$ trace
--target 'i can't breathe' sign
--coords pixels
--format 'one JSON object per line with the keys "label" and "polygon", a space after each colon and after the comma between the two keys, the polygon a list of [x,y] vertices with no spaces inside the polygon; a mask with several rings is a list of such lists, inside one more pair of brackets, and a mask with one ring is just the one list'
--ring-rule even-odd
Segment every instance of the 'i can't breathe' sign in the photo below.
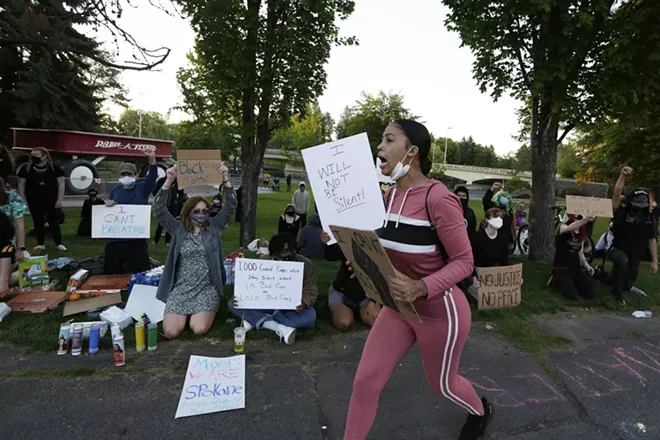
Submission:
{"label": "'i can't breathe' sign", "polygon": [[151,210],[151,206],[147,205],[116,205],[112,207],[98,205],[92,207],[92,238],[119,239],[141,239],[150,237]]}

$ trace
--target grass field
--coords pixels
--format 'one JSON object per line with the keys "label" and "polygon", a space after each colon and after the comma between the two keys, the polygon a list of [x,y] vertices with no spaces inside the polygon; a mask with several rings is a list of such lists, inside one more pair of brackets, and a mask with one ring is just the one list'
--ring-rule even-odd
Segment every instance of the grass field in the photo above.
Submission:
{"label": "grass field", "polygon": [[[642,272],[637,286],[649,293],[649,298],[629,296],[629,307],[617,308],[605,288],[600,286],[601,301],[594,303],[582,302],[570,303],[546,287],[550,270],[549,266],[535,264],[523,259],[512,262],[523,261],[524,267],[523,303],[517,308],[488,311],[473,310],[473,319],[490,321],[507,336],[521,346],[550,345],[556,343],[531,334],[525,321],[525,316],[565,310],[571,307],[600,307],[627,312],[639,309],[646,310],[660,304],[660,292],[655,287],[658,281],[649,274],[649,263],[643,263]],[[53,351],[60,323],[65,321],[59,309],[51,313],[29,316],[11,314],[0,325],[0,341],[38,352]],[[104,242],[75,236],[80,208],[66,208],[67,219],[63,227],[64,244],[68,247],[68,253],[54,252],[54,245],[47,236],[48,258],[63,256],[78,259],[103,254]],[[299,339],[306,339],[337,332],[330,326],[330,315],[327,303],[327,291],[335,275],[338,263],[317,262],[319,298],[316,306],[318,321],[316,328],[309,331],[299,332]],[[258,219],[257,236],[268,239],[276,233],[278,217],[291,199],[291,193],[281,192],[261,194],[258,200]],[[229,338],[237,323],[224,303],[208,336],[212,338]],[[223,251],[225,255],[238,250],[239,226],[233,221],[223,233]],[[164,263],[169,248],[165,245],[163,236],[159,245],[150,245],[150,256]],[[598,238],[606,228],[607,223],[604,219],[598,221],[594,233],[594,239]],[[479,200],[470,203],[480,219],[482,212]],[[32,236],[27,238],[28,248],[37,243]],[[127,331],[127,347],[131,345],[132,331]],[[252,338],[273,336],[265,332],[260,336],[250,334]],[[224,299],[229,299],[233,291],[229,288]],[[60,272],[58,276],[65,283],[66,275]],[[31,228],[31,222],[28,218],[27,228]],[[75,320],[85,320],[83,315]],[[193,337],[190,332],[183,337]],[[364,328],[356,324],[353,328]],[[156,225],[153,221],[152,232]]]}

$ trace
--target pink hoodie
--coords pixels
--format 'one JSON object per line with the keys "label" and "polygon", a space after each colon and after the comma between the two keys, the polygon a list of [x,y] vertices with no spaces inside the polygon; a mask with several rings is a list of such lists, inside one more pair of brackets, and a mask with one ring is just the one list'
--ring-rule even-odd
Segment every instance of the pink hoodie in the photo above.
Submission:
{"label": "pink hoodie", "polygon": [[[465,226],[462,207],[459,199],[440,182],[431,179],[425,183],[411,188],[404,193],[398,192],[395,187],[391,188],[385,196],[387,206],[387,221],[379,232],[380,240],[395,268],[410,278],[424,281],[428,290],[428,300],[417,300],[415,305],[441,298],[444,293],[471,274],[474,266],[472,251]],[[439,243],[443,244],[448,260],[446,264],[440,250]],[[435,230],[432,229],[426,209],[427,200],[429,213]],[[428,192],[430,185],[435,186]]]}

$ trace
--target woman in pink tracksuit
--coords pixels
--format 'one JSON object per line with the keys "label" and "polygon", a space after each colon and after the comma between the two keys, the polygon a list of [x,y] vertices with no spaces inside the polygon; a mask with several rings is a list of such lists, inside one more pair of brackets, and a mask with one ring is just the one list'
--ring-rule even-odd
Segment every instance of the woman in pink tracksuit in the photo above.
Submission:
{"label": "woman in pink tracksuit", "polygon": [[435,393],[446,398],[470,414],[460,434],[459,440],[477,439],[483,435],[492,414],[492,408],[485,398],[480,399],[469,381],[458,375],[460,357],[471,326],[471,311],[465,296],[455,285],[473,272],[473,257],[464,222],[460,200],[442,184],[426,177],[432,167],[429,155],[431,144],[429,132],[422,124],[408,120],[400,120],[386,127],[378,152],[382,173],[396,181],[396,185],[386,194],[387,216],[384,226],[379,232],[381,242],[398,273],[398,277],[389,280],[390,294],[399,301],[413,302],[422,322],[408,318],[391,308],[384,307],[369,334],[355,379],[344,439],[349,440],[365,440],[375,419],[379,395],[397,364],[417,341],[420,346],[422,360],[429,384]]}

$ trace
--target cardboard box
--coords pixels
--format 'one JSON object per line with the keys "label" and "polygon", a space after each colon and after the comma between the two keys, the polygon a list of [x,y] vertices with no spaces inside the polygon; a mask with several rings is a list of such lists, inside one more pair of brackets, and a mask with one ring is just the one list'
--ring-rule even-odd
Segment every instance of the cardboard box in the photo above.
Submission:
{"label": "cardboard box", "polygon": [[66,291],[70,293],[74,289],[78,290],[86,280],[89,274],[89,271],[84,269],[80,269],[70,277],[67,287]]}
{"label": "cardboard box", "polygon": [[82,299],[75,301],[68,301],[65,305],[63,313],[63,316],[68,316],[112,305],[122,303],[121,295],[117,293],[100,296],[98,296],[87,299]]}
{"label": "cardboard box", "polygon": [[14,311],[12,312],[25,314],[42,313],[49,310],[53,310],[62,302],[67,298],[68,294],[65,292],[44,291],[42,292],[25,292],[18,295],[6,303]]}
{"label": "cardboard box", "polygon": [[89,277],[83,284],[81,290],[91,291],[94,290],[123,290],[127,288],[131,278],[132,274],[125,274],[123,275],[97,275]]}
{"label": "cardboard box", "polygon": [[[23,288],[33,285],[38,285],[47,284],[49,283],[47,268],[47,256],[40,256],[27,258],[19,262],[19,268],[18,272],[19,276],[19,287]],[[33,279],[36,281],[32,284]],[[45,282],[43,281],[45,276]]]}

